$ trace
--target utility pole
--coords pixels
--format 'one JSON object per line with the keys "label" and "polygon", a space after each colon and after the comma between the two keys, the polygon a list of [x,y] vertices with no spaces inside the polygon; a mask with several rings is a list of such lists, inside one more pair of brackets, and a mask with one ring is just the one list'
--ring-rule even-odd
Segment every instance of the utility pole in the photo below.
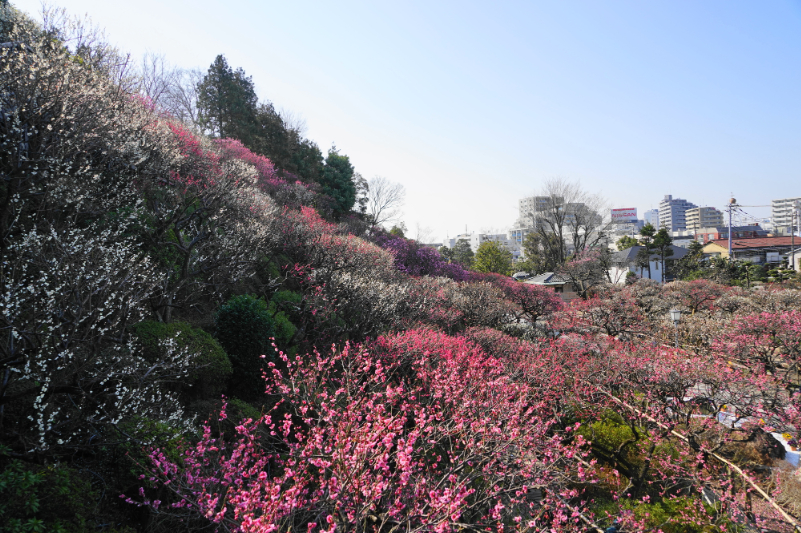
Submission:
{"label": "utility pole", "polygon": [[791,270],[795,270],[795,233],[798,226],[799,220],[799,211],[801,211],[801,203],[798,201],[794,201],[793,208],[791,220],[791,243],[790,266]]}
{"label": "utility pole", "polygon": [[732,197],[730,200],[728,207],[728,253],[729,261],[733,260],[732,253],[732,213],[734,205],[736,205],[736,199]]}

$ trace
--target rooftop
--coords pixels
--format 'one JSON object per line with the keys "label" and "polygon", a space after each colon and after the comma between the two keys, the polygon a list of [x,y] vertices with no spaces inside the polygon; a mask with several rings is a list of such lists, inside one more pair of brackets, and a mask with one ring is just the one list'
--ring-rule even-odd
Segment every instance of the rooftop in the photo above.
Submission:
{"label": "rooftop", "polygon": [[[791,246],[793,242],[792,236],[784,237],[763,237],[740,239],[732,239],[732,250],[740,249],[765,248],[779,246]],[[707,245],[714,244],[724,248],[728,248],[728,239],[716,239],[709,242]],[[795,244],[801,248],[801,237],[795,237]]]}
{"label": "rooftop", "polygon": [[[614,263],[628,263],[636,261],[637,255],[644,246],[632,246],[630,248],[616,252],[610,257]],[[673,245],[670,245],[674,255],[666,256],[666,258],[671,260],[680,259],[687,255],[689,253],[687,249]],[[651,260],[661,259],[660,255],[656,253],[651,255]]]}
{"label": "rooftop", "polygon": [[524,283],[542,285],[563,285],[569,282],[568,278],[556,273],[552,272],[548,272],[535,276],[524,281]]}

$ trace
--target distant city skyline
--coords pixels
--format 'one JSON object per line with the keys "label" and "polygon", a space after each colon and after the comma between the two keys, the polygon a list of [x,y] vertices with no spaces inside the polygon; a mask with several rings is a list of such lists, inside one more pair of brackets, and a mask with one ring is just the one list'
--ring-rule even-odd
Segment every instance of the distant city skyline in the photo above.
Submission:
{"label": "distant city skyline", "polygon": [[[800,196],[801,142],[801,3],[787,0],[765,3],[730,1],[644,3],[632,1],[594,2],[407,2],[396,4],[345,1],[310,5],[300,2],[241,1],[229,4],[200,0],[188,7],[177,0],[118,2],[103,0],[52,0],[76,15],[88,14],[107,31],[108,39],[137,60],[147,51],[161,53],[175,66],[206,69],[218,53],[253,77],[259,97],[306,120],[307,134],[325,152],[334,142],[366,179],[379,175],[403,184],[407,191],[404,221],[412,234],[419,225],[437,239],[469,230],[503,229],[514,223],[518,198],[535,194],[545,180],[556,177],[580,182],[585,189],[606,196],[611,207],[637,207],[640,217],[668,194],[705,206],[724,207],[732,193],[743,205],[770,205],[772,199]],[[40,0],[23,0],[10,3],[34,16],[40,9]],[[749,209],[755,217],[769,217],[770,207]]]}

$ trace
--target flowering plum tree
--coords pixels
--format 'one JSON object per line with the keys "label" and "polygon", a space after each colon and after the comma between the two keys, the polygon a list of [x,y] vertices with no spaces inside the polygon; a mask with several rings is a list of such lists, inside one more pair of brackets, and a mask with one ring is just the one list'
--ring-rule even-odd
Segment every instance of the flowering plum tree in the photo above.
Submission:
{"label": "flowering plum tree", "polygon": [[587,297],[593,289],[603,284],[608,281],[607,271],[605,268],[605,261],[609,251],[604,251],[596,249],[586,249],[578,253],[570,260],[560,267],[559,272],[570,279],[578,294],[583,297]]}
{"label": "flowering plum tree", "polygon": [[59,46],[22,17],[11,24],[2,23],[5,38],[24,45],[0,48],[0,143],[3,153],[0,163],[3,180],[0,220],[0,252],[2,256],[0,332],[0,427],[4,442],[17,454],[69,453],[101,445],[122,422],[136,415],[180,424],[181,410],[160,384],[187,374],[191,355],[168,349],[156,360],[144,360],[125,328],[143,317],[146,304],[166,275],[143,254],[134,236],[143,211],[137,186],[145,176],[159,175],[171,153],[162,150],[171,133],[153,120],[152,110],[101,74],[72,59],[67,50]]}
{"label": "flowering plum tree", "polygon": [[268,224],[277,208],[269,198],[258,191],[256,184],[261,175],[258,170],[269,172],[269,162],[254,156],[250,158],[260,167],[255,167],[246,160],[231,155],[236,143],[223,143],[223,154],[218,153],[212,143],[198,136],[179,124],[169,123],[177,153],[171,167],[155,180],[142,181],[142,191],[147,201],[146,223],[141,226],[141,237],[147,247],[171,273],[151,300],[152,310],[160,320],[170,321],[176,308],[186,312],[204,299],[211,297],[214,305],[222,299],[225,287],[251,275],[263,254],[269,252]]}
{"label": "flowering plum tree", "polygon": [[673,282],[667,285],[665,292],[667,296],[692,314],[705,310],[712,310],[714,307],[714,302],[725,293],[726,289],[723,286],[708,280],[700,279],[688,282],[680,281]]}
{"label": "flowering plum tree", "polygon": [[726,329],[716,340],[713,348],[716,352],[735,359],[751,368],[755,368],[774,375],[779,375],[788,387],[797,390],[801,385],[799,381],[799,364],[801,360],[801,311],[794,310],[780,313],[766,313],[736,317],[726,325]]}
{"label": "flowering plum tree", "polygon": [[576,301],[566,310],[566,314],[570,315],[568,322],[574,325],[580,324],[596,328],[610,336],[624,336],[629,338],[645,330],[645,320],[639,309],[632,298],[624,291],[611,289],[585,300]]}
{"label": "flowering plum tree", "polygon": [[[259,420],[244,421],[230,439],[214,438],[208,428],[200,442],[185,453],[183,469],[158,450],[152,454],[154,479],[159,479],[180,498],[173,506],[193,508],[214,522],[237,531],[265,531],[302,528],[312,531],[371,530],[448,531],[465,527],[496,530],[553,527],[572,531],[578,519],[566,502],[574,494],[564,488],[572,469],[565,469],[583,441],[579,436],[571,447],[563,444],[560,437],[551,433],[547,409],[530,387],[505,377],[502,364],[464,341],[425,331],[410,331],[402,335],[381,338],[373,347],[345,347],[329,354],[285,360],[287,373],[274,370],[266,388],[287,411],[282,418],[270,413]],[[276,451],[262,450],[257,441],[257,428],[266,426]]]}
{"label": "flowering plum tree", "polygon": [[492,273],[473,273],[471,277],[472,281],[485,281],[500,289],[508,302],[512,304],[515,321],[519,324],[524,326],[536,334],[541,330],[548,318],[563,308],[564,304],[562,300],[554,291],[542,286],[518,282],[506,276]]}
{"label": "flowering plum tree", "polygon": [[3,255],[2,312],[0,323],[4,337],[0,350],[3,381],[0,390],[0,423],[5,437],[11,437],[17,452],[74,450],[102,443],[99,438],[105,426],[115,426],[133,415],[148,416],[180,425],[182,413],[175,405],[176,399],[161,389],[159,384],[186,376],[192,355],[171,348],[155,360],[146,360],[126,333],[126,326],[143,318],[146,303],[159,281],[160,274],[139,251],[132,241],[110,231],[72,232],[60,235],[54,229],[49,235],[32,231],[11,242]]}

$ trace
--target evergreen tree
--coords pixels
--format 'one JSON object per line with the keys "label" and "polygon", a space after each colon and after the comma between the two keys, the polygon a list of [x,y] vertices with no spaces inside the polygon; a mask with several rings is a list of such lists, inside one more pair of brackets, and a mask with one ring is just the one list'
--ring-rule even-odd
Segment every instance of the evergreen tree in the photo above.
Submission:
{"label": "evergreen tree", "polygon": [[533,274],[539,274],[551,271],[555,271],[562,265],[556,252],[559,248],[556,241],[559,237],[555,234],[528,233],[523,240],[523,247],[525,260],[518,263],[518,268]]}
{"label": "evergreen tree", "polygon": [[400,237],[405,238],[405,234],[408,230],[403,222],[399,224],[393,225],[393,226],[388,233],[396,237]]}
{"label": "evergreen tree", "polygon": [[708,270],[708,265],[704,263],[703,246],[699,241],[692,241],[688,247],[689,253],[675,263],[674,268],[674,272],[677,278],[686,281],[697,279],[704,276],[706,270]]}
{"label": "evergreen tree", "polygon": [[[303,137],[298,129],[287,122],[270,102],[259,103],[252,79],[240,68],[233,70],[223,56],[219,54],[198,86],[197,106],[198,110],[198,121],[205,130],[218,137],[238,139],[249,149],[270,159],[278,171],[289,173],[308,183],[322,183],[326,159],[316,143]],[[339,201],[346,201],[338,193]]]}
{"label": "evergreen tree", "polygon": [[628,236],[623,236],[615,242],[618,250],[620,251],[628,249],[639,244],[639,241],[635,238]]}
{"label": "evergreen tree", "polygon": [[355,203],[357,194],[356,185],[353,179],[354,173],[354,168],[346,155],[340,155],[335,147],[331,147],[328,153],[322,173],[321,184],[324,193],[333,199],[333,217],[338,218],[351,210]]}
{"label": "evergreen tree", "polygon": [[661,270],[661,280],[664,284],[666,275],[665,268],[665,258],[673,255],[672,244],[672,239],[665,228],[661,228],[655,235],[653,239],[653,246],[655,250],[660,256],[662,269]]}
{"label": "evergreen tree", "polygon": [[256,140],[256,145],[253,150],[268,157],[273,163],[276,169],[290,171],[296,173],[292,166],[293,145],[292,132],[287,128],[283,119],[275,109],[272,103],[262,103],[257,108],[255,116]]}
{"label": "evergreen tree", "polygon": [[274,321],[265,301],[249,295],[241,295],[233,297],[220,307],[215,317],[216,337],[230,359],[233,370],[231,385],[233,388],[231,392],[241,399],[255,402],[263,398],[264,386],[262,372],[268,369],[266,363],[275,358],[275,352],[272,346],[272,339],[275,335],[274,328]]}
{"label": "evergreen tree", "polygon": [[473,264],[475,256],[474,252],[473,252],[469,242],[465,239],[459,239],[454,246],[452,253],[452,260],[455,262],[460,264],[466,268],[470,268]]}
{"label": "evergreen tree", "polygon": [[213,135],[222,138],[236,138],[250,148],[254,146],[256,127],[257,98],[252,80],[240,67],[234,71],[228,64],[223,55],[218,55],[198,86],[198,114],[200,124]]}
{"label": "evergreen tree", "polygon": [[303,138],[297,138],[299,139],[290,146],[291,150],[291,157],[287,169],[296,174],[308,182],[321,182],[324,168],[324,158],[322,152],[316,143],[310,140]]}
{"label": "evergreen tree", "polygon": [[650,280],[651,276],[650,259],[655,250],[653,240],[656,233],[655,227],[648,222],[640,231],[641,238],[640,241],[642,248],[638,251],[636,259],[637,260],[637,264],[640,268],[642,273],[643,268],[647,268],[648,272],[648,277]]}
{"label": "evergreen tree", "polygon": [[308,183],[319,182],[321,177],[324,164],[324,157],[316,143],[305,138],[301,135],[300,131],[288,124],[271,103],[263,103],[258,106],[255,117],[255,134],[254,145],[251,149],[270,158],[277,170],[291,173]]}

